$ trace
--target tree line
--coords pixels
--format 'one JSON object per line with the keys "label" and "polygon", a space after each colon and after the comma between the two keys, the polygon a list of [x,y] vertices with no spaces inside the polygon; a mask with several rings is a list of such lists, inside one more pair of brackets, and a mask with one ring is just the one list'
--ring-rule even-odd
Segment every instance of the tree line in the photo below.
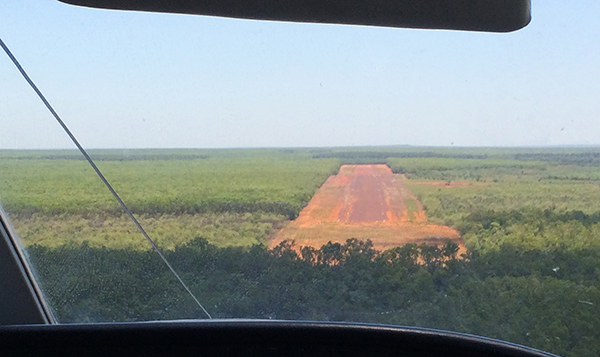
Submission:
{"label": "tree line", "polygon": [[[449,241],[442,247],[410,244],[381,252],[375,249],[370,241],[351,239],[342,244],[330,243],[319,248],[299,247],[288,241],[270,250],[262,246],[247,248],[218,248],[199,238],[164,254],[215,318],[246,318],[373,322],[438,328],[482,335],[531,346],[566,356],[583,356],[600,355],[600,272],[598,268],[600,249],[572,250],[528,250],[508,245],[486,253],[470,252],[458,257],[458,246]],[[84,244],[79,246],[63,246],[55,248],[32,246],[28,251],[37,268],[42,286],[61,322],[133,321],[205,317],[169,272],[154,252],[92,248]]]}

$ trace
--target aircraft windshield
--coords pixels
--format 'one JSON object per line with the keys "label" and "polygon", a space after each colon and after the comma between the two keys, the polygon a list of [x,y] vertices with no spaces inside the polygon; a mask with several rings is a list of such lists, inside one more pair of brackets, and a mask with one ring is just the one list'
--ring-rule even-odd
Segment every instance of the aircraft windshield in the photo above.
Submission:
{"label": "aircraft windshield", "polygon": [[428,327],[482,335],[573,357],[600,355],[600,91],[599,2],[534,2],[532,24],[519,31],[503,34],[268,22],[192,16],[86,9],[52,1],[18,0],[0,4],[0,31],[2,38],[68,126],[156,246],[151,245],[6,56],[0,55],[0,203],[10,224],[28,256],[47,300],[59,323],[242,318],[366,322]]}

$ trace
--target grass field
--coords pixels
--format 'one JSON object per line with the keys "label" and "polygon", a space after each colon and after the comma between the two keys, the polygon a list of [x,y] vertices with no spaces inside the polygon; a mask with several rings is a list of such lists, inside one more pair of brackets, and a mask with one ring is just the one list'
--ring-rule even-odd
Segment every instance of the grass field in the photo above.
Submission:
{"label": "grass field", "polygon": [[[293,217],[308,201],[318,186],[331,174],[338,170],[337,160],[319,160],[270,156],[251,157],[233,157],[192,160],[157,160],[99,161],[98,166],[134,212],[150,214],[159,213],[164,214],[195,213],[217,211],[238,211],[242,212],[261,210],[288,214]],[[86,162],[79,160],[45,159],[15,160],[0,160],[0,170],[3,183],[0,194],[5,209],[18,214],[37,213],[49,214],[98,213],[115,214],[120,212],[114,200]]]}
{"label": "grass field", "polygon": [[[278,229],[285,220],[294,218],[326,178],[338,170],[339,159],[314,159],[305,155],[276,150],[238,150],[215,150],[210,157],[203,153],[187,153],[151,150],[130,154],[124,160],[120,152],[92,152],[92,156],[101,157],[98,165],[130,208],[148,227],[149,231],[162,247],[171,248],[201,236],[220,246],[263,244],[268,236]],[[3,152],[0,156],[0,199],[26,245],[37,244],[56,246],[66,243],[77,244],[87,241],[91,246],[126,247],[147,250],[148,245],[132,224],[126,219],[117,203],[93,172],[89,165],[73,152]]]}
{"label": "grass field", "polygon": [[411,221],[415,220],[416,216],[416,213],[419,211],[417,203],[414,199],[410,198],[406,198],[405,200],[406,210],[407,208],[407,213]]}
{"label": "grass field", "polygon": [[[385,162],[397,173],[405,174],[405,184],[421,203],[430,221],[459,229],[468,248],[483,250],[496,249],[506,242],[530,248],[553,247],[564,244],[576,249],[599,243],[597,223],[582,225],[579,221],[534,223],[544,211],[559,213],[578,211],[590,215],[600,211],[600,150],[596,148],[537,149],[447,148],[421,148],[399,147],[389,148],[167,150],[92,150],[91,155],[125,201],[163,247],[172,248],[200,236],[219,246],[263,244],[288,220],[295,218],[325,180],[347,162]],[[143,249],[148,246],[122,215],[120,208],[80,155],[74,151],[6,151],[0,151],[0,199],[26,245],[39,244],[50,246],[87,242],[93,246],[125,247]],[[509,215],[515,212],[526,214],[526,218],[490,229],[472,220],[477,215]],[[407,197],[405,205],[410,218],[418,211],[417,202]]]}
{"label": "grass field", "polygon": [[[580,249],[600,244],[599,226],[595,223],[583,223],[577,220],[555,220],[554,216],[575,211],[591,216],[600,211],[600,170],[598,166],[563,165],[553,162],[509,160],[462,160],[433,158],[412,159],[390,159],[391,168],[418,182],[413,183],[409,180],[406,184],[424,204],[428,217],[436,223],[448,225],[459,229],[468,248],[480,250],[497,249],[503,244],[508,243],[531,249],[544,249],[560,247],[567,249]],[[489,225],[485,226],[478,222],[471,222],[479,216],[488,216]],[[519,219],[508,222],[501,217],[518,215]],[[418,180],[431,180],[428,185]],[[456,180],[461,180],[458,186]]]}

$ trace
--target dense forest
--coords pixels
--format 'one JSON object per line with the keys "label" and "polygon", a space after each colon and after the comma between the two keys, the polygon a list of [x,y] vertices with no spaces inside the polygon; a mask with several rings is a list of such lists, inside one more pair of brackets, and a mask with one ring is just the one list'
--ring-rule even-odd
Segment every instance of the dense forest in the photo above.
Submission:
{"label": "dense forest", "polygon": [[[294,247],[290,241],[269,251],[264,246],[219,248],[200,238],[165,254],[214,318],[250,318],[372,322],[437,328],[489,336],[542,349],[566,356],[600,356],[600,268],[600,249],[574,250],[523,250],[506,244],[496,251],[483,254],[472,252],[457,258],[457,247],[452,241],[441,247],[411,244],[382,252],[372,249],[370,242],[351,239],[344,244],[328,244],[319,249]],[[89,322],[128,321],[206,317],[177,283],[154,252],[90,248],[84,246],[53,248],[30,246],[29,253],[37,265],[47,294],[61,322]]]}

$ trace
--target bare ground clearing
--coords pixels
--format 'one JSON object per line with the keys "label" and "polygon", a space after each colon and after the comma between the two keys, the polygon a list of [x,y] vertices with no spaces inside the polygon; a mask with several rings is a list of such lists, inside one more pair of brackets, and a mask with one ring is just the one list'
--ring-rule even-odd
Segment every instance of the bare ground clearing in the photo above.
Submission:
{"label": "bare ground clearing", "polygon": [[280,230],[270,244],[271,248],[285,240],[292,239],[300,246],[311,246],[318,248],[330,241],[341,243],[350,238],[369,239],[373,241],[375,248],[383,250],[409,243],[441,244],[447,239],[454,241],[464,250],[464,246],[459,234],[456,230],[450,227],[432,224],[428,222],[421,203],[404,184],[405,178],[401,175],[393,174],[387,165],[343,165],[337,175],[330,176],[308,204],[300,213],[297,219],[288,223],[284,228]]}

